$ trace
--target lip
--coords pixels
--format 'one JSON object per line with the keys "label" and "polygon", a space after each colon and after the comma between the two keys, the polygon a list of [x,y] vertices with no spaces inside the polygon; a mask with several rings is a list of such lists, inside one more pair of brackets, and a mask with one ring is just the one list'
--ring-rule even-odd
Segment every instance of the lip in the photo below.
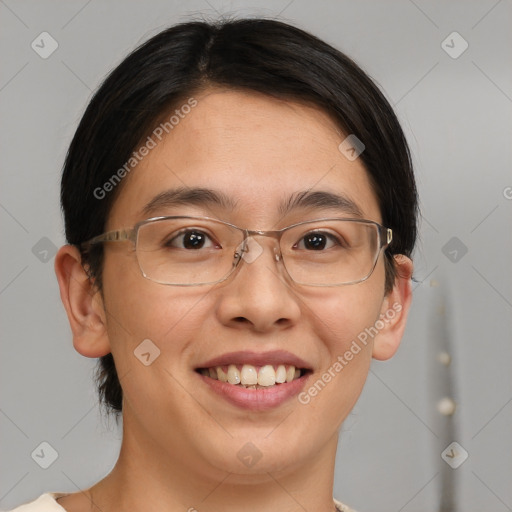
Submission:
{"label": "lip", "polygon": [[262,388],[256,389],[248,389],[238,385],[233,385],[226,382],[222,382],[195,372],[198,377],[214,392],[222,397],[232,404],[241,408],[253,411],[265,411],[277,407],[286,401],[297,395],[305,386],[312,372],[308,371],[305,375],[288,383],[277,384],[266,389]]}
{"label": "lip", "polygon": [[276,350],[260,353],[252,351],[240,351],[227,353],[204,362],[197,366],[195,369],[229,365],[230,364],[240,365],[245,364],[250,364],[256,366],[261,366],[269,364],[274,365],[282,364],[295,366],[297,368],[308,370],[312,370],[311,366],[302,359],[287,351],[281,350]]}
{"label": "lip", "polygon": [[[224,354],[201,363],[194,369],[197,376],[214,392],[235,406],[254,411],[264,411],[277,407],[299,393],[304,387],[312,372],[312,366],[291,352],[281,350],[276,350],[259,353],[252,351],[237,351]],[[231,364],[237,365],[250,364],[254,366],[273,365],[292,365],[301,370],[306,370],[305,374],[290,382],[275,385],[267,388],[248,389],[241,386],[229,384],[203,375],[196,370],[203,368],[209,368]]]}

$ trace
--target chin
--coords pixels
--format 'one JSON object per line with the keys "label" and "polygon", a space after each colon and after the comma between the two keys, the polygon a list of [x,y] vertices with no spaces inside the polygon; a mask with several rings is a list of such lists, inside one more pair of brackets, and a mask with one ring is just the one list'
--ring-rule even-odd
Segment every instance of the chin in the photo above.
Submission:
{"label": "chin", "polygon": [[220,470],[237,475],[241,478],[240,483],[247,482],[255,483],[259,481],[257,477],[260,476],[262,482],[269,479],[268,473],[285,473],[290,472],[303,461],[317,453],[318,449],[308,449],[303,440],[304,436],[300,435],[292,436],[282,426],[277,428],[273,433],[271,429],[266,428],[264,433],[258,432],[258,435],[242,434],[231,437],[226,436],[225,441],[206,448],[210,464]]}

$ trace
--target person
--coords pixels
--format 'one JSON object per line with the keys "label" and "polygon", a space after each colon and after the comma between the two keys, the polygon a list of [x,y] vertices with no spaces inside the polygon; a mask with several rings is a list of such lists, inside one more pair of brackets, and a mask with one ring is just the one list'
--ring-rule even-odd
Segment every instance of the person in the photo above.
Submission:
{"label": "person", "polygon": [[122,419],[123,435],[119,457],[111,472],[90,488],[73,493],[52,492],[18,508],[17,512],[98,510],[207,511],[351,511],[333,496],[334,465],[339,431],[361,393],[372,361],[392,358],[402,338],[411,301],[412,254],[416,237],[417,195],[408,144],[391,106],[370,78],[350,58],[313,35],[281,21],[266,19],[232,19],[212,22],[194,21],[169,27],[140,46],[109,74],[90,102],[72,140],[63,169],[61,195],[67,242],[56,255],[55,268],[76,351],[85,357],[99,358],[97,382],[100,401],[111,415]]}

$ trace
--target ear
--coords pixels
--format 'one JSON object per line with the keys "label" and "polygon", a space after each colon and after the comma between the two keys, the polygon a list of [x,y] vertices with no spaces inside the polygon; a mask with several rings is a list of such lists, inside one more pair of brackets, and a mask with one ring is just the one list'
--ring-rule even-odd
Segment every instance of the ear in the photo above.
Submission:
{"label": "ear", "polygon": [[392,289],[384,298],[381,311],[380,318],[384,326],[375,337],[373,346],[372,357],[378,360],[386,360],[390,358],[394,355],[398,348],[404,332],[412,298],[411,280],[413,268],[412,260],[402,254],[395,256],[395,265],[397,273],[394,285]]}
{"label": "ear", "polygon": [[75,247],[70,245],[64,245],[58,252],[55,258],[55,270],[59,285],[61,299],[66,310],[73,336],[73,343],[75,350],[85,357],[97,358],[110,353],[110,346],[106,326],[106,315],[102,295],[82,267],[80,251]]}

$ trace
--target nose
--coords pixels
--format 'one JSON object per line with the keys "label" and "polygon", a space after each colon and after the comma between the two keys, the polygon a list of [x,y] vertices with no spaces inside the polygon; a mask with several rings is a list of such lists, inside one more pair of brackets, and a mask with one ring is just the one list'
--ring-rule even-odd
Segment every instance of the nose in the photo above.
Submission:
{"label": "nose", "polygon": [[220,321],[225,325],[232,327],[250,329],[256,332],[266,332],[288,328],[297,323],[300,317],[300,304],[292,283],[287,274],[280,257],[279,245],[278,240],[251,236],[247,241],[240,265],[236,272],[225,281],[219,291],[220,299],[217,304],[216,312]]}

